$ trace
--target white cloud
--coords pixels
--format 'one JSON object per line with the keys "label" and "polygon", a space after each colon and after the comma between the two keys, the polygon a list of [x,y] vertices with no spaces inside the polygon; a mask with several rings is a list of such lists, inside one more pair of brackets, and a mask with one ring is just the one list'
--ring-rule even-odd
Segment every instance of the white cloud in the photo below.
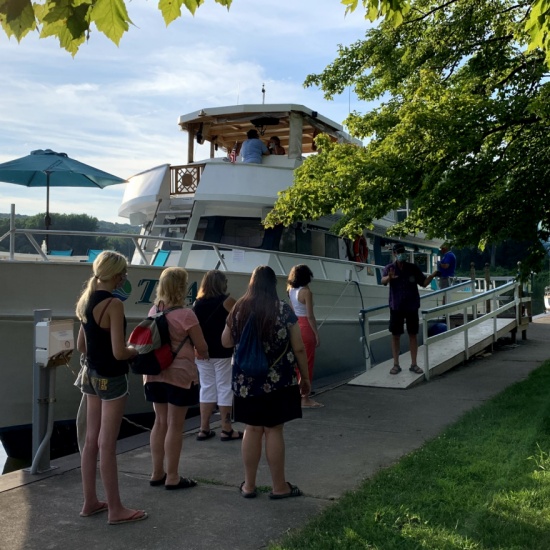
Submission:
{"label": "white cloud", "polygon": [[[155,2],[127,2],[130,16],[135,25],[123,38],[118,48],[98,32],[93,32],[90,40],[74,58],[62,50],[53,39],[39,40],[37,34],[26,38],[19,44],[0,33],[0,106],[0,163],[23,156],[32,150],[50,148],[124,178],[159,163],[186,163],[187,139],[177,126],[178,116],[204,107],[262,102],[261,87],[265,82],[267,103],[290,102],[306,105],[341,123],[350,109],[361,108],[347,95],[327,103],[318,89],[304,89],[302,84],[308,73],[320,71],[335,58],[338,44],[349,44],[363,36],[367,24],[360,12],[344,18],[344,7],[335,0],[279,0],[276,4],[255,0],[235,0],[229,11],[212,1],[201,6],[193,17],[184,9],[183,16],[166,28]],[[51,193],[51,211],[86,213],[102,219],[123,222],[117,213],[123,190],[121,185],[101,190],[54,189]],[[19,214],[33,214],[45,211],[45,191],[0,183],[0,212],[8,212],[13,201]]]}

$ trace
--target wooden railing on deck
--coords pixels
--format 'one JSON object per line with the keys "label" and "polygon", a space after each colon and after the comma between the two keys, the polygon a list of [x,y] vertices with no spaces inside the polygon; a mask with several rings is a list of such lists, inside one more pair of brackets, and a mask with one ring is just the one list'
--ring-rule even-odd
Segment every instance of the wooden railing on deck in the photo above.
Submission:
{"label": "wooden railing on deck", "polygon": [[170,192],[171,195],[188,194],[193,194],[197,189],[203,169],[205,165],[201,164],[202,165],[190,165],[170,166],[171,181]]}

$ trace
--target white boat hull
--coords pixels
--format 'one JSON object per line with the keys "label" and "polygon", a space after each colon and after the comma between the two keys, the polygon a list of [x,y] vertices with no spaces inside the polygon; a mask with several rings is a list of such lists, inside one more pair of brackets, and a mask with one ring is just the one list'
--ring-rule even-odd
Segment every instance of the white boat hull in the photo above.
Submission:
{"label": "white boat hull", "polygon": [[[50,309],[54,319],[75,319],[75,337],[79,326],[74,314],[75,303],[83,285],[90,275],[92,267],[87,263],[1,262],[2,288],[0,323],[0,348],[2,352],[2,370],[4,383],[0,385],[0,429],[30,424],[32,418],[34,310]],[[386,303],[388,289],[375,285],[360,285],[316,280],[313,284],[318,322],[323,324],[320,329],[321,346],[318,351],[316,362],[316,378],[336,376],[342,379],[363,369],[364,361],[358,317],[361,308]],[[125,306],[129,330],[146,316],[154,298],[154,288],[162,269],[150,266],[129,266],[129,279],[132,289]],[[74,353],[69,367],[57,367],[55,421],[73,420],[76,416],[80,395],[73,384],[79,369],[79,353]],[[129,415],[153,410],[143,397],[141,377],[131,375],[131,392],[126,411]],[[229,290],[234,297],[239,297],[246,290],[250,274],[228,272]],[[191,301],[204,274],[204,270],[189,270],[190,296]],[[285,278],[280,276],[278,288],[280,297],[285,297]]]}

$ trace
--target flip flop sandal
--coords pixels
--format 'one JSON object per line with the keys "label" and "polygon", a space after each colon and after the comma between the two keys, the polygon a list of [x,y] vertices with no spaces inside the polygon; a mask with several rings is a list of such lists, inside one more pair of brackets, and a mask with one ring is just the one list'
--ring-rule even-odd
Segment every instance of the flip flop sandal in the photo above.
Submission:
{"label": "flip flop sandal", "polygon": [[163,477],[159,479],[155,480],[150,480],[149,482],[150,486],[154,487],[156,486],[160,486],[164,485],[167,477],[167,476],[166,472]]}
{"label": "flip flop sandal", "polygon": [[106,502],[102,502],[98,508],[89,513],[79,513],[80,517],[88,517],[104,512],[108,510],[108,505]]}
{"label": "flip flop sandal", "polygon": [[401,365],[395,364],[394,365],[390,371],[390,374],[394,375],[398,374],[402,370],[400,366]]}
{"label": "flip flop sandal", "polygon": [[243,481],[240,486],[240,493],[243,498],[252,499],[250,498],[255,498],[258,496],[257,489],[253,489],[255,490],[251,492],[245,492],[243,489],[245,482]]}
{"label": "flip flop sandal", "polygon": [[125,519],[112,521],[108,521],[109,526],[110,525],[116,525],[134,522],[145,520],[148,516],[146,512],[140,510],[136,510],[131,516]]}
{"label": "flip flop sandal", "polygon": [[270,498],[268,499],[282,499],[286,498],[303,496],[303,493],[298,487],[287,482],[288,487],[289,486],[290,490],[288,493],[280,494],[269,493],[268,497]]}
{"label": "flip flop sandal", "polygon": [[214,430],[205,431],[201,430],[199,430],[197,437],[196,435],[196,440],[199,441],[204,441],[209,439],[215,437],[216,433]]}
{"label": "flip flop sandal", "polygon": [[422,369],[417,365],[411,365],[409,369],[411,371],[417,374],[422,374],[424,373]]}

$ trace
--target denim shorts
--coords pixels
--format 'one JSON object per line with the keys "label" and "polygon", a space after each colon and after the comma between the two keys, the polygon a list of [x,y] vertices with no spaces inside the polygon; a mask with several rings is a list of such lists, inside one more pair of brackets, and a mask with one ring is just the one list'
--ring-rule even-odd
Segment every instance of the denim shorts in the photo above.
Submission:
{"label": "denim shorts", "polygon": [[80,388],[83,394],[98,396],[101,400],[108,401],[118,399],[129,394],[129,390],[128,375],[124,375],[112,377],[106,377],[98,374],[95,370],[88,367],[83,367],[79,374],[75,385]]}

